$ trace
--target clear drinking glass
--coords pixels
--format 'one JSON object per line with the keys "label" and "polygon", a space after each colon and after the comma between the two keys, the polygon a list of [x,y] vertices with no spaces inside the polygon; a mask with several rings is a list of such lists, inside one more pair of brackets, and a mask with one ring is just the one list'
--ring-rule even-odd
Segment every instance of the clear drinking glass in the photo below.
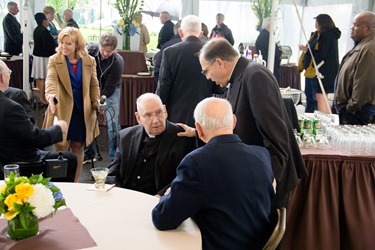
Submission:
{"label": "clear drinking glass", "polygon": [[17,176],[15,177],[19,177],[20,175],[19,169],[19,165],[15,164],[7,164],[9,165],[5,165],[3,169],[4,169],[4,179],[10,178],[9,177],[10,173],[12,172]]}
{"label": "clear drinking glass", "polygon": [[99,189],[104,189],[105,187],[105,182],[108,172],[108,168],[92,168],[91,171],[93,178],[94,176],[95,182],[95,187]]}

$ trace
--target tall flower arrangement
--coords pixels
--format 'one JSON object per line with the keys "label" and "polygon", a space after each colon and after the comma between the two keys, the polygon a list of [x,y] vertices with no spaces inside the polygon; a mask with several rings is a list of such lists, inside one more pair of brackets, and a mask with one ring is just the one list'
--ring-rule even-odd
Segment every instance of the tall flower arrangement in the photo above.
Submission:
{"label": "tall flower arrangement", "polygon": [[120,30],[122,34],[123,38],[123,49],[126,50],[130,50],[130,36],[134,35],[136,32],[136,28],[132,23],[133,17],[136,12],[142,11],[144,4],[144,0],[116,0],[113,4],[116,9],[118,12],[121,18],[119,24]]}
{"label": "tall flower arrangement", "polygon": [[23,239],[37,234],[39,230],[39,224],[38,220],[52,214],[60,207],[65,205],[65,201],[59,189],[51,183],[49,182],[50,178],[43,178],[42,175],[33,175],[29,178],[23,176],[18,178],[14,173],[11,173],[9,177],[5,181],[5,185],[0,187],[0,215],[3,215],[8,221],[8,234],[11,239]]}
{"label": "tall flower arrangement", "polygon": [[[256,28],[259,32],[261,29],[261,27],[264,19],[271,16],[272,12],[272,0],[256,0],[252,1],[252,9],[254,12],[259,21],[257,24]],[[280,0],[277,1],[280,3]]]}

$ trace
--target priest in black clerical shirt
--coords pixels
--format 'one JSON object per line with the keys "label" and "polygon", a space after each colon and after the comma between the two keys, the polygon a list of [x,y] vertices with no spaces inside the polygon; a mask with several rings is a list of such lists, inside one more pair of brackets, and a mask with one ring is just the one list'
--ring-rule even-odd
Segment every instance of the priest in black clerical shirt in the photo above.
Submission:
{"label": "priest in black clerical shirt", "polygon": [[178,137],[176,133],[184,131],[183,129],[167,120],[167,112],[159,97],[151,93],[147,93],[140,96],[137,100],[137,111],[135,114],[139,125],[127,128],[120,131],[119,136],[118,146],[114,160],[109,167],[109,173],[107,178],[107,182],[116,184],[116,186],[130,189],[146,193],[152,195],[163,195],[176,175],[176,169],[182,159],[195,148],[195,139],[184,137]]}

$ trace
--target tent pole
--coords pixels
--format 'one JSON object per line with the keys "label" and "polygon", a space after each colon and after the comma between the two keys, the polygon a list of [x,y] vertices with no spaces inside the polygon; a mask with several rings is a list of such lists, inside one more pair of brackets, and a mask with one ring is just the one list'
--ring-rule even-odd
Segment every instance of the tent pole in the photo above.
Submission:
{"label": "tent pole", "polygon": [[271,21],[270,28],[270,35],[268,49],[268,54],[267,67],[270,71],[274,73],[275,53],[275,35],[277,26],[277,22],[278,4],[279,0],[273,0],[272,3]]}
{"label": "tent pole", "polygon": [[23,17],[24,24],[23,33],[23,89],[26,93],[30,100],[31,96],[31,90],[29,80],[29,33],[28,22],[29,16],[28,18],[29,12],[29,2],[28,0],[24,0],[23,3],[23,12],[24,10]]}

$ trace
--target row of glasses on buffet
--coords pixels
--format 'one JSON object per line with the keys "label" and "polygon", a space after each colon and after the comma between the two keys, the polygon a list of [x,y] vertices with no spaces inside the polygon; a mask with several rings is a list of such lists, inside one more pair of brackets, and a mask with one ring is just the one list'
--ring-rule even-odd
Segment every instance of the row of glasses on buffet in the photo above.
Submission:
{"label": "row of glasses on buffet", "polygon": [[349,125],[329,126],[325,128],[325,132],[327,135],[331,145],[334,150],[337,150],[341,153],[351,155],[375,155],[375,124],[370,124],[362,126],[358,125]]}

